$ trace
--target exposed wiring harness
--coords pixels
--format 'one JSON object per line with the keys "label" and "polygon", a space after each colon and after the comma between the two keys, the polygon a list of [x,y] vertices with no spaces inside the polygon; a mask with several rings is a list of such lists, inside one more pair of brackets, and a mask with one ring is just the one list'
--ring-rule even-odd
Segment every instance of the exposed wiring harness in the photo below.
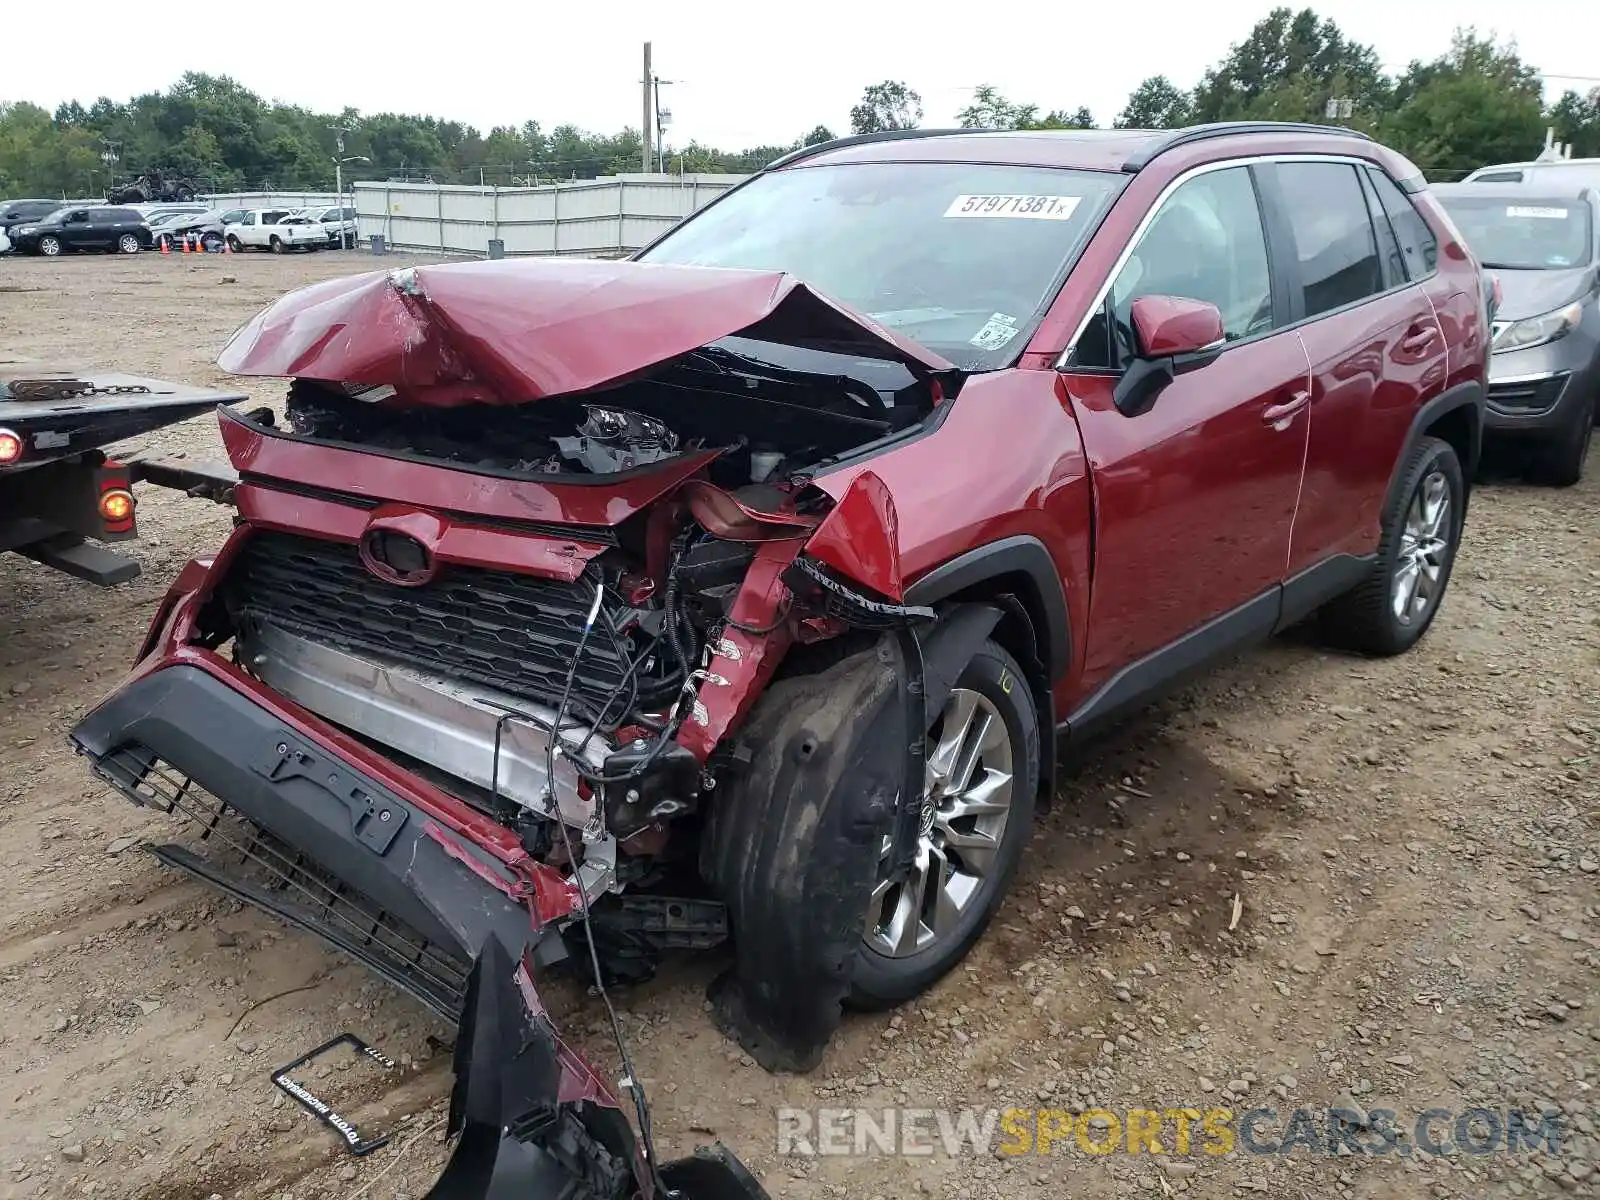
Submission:
{"label": "exposed wiring harness", "polygon": [[[586,889],[579,880],[576,887],[595,987],[605,1007],[624,1072],[624,1084],[633,1099],[646,1164],[658,1195],[668,1199],[679,1194],[667,1187],[659,1171],[648,1105],[642,1083],[633,1067],[619,1019],[605,986],[591,920],[591,911]],[[547,801],[552,810],[557,810],[554,791],[555,765],[559,735],[576,676],[578,665],[604,602],[604,583],[596,582],[593,601],[567,674],[561,699],[556,711],[553,732],[547,743],[546,773]],[[555,820],[565,854],[576,878],[577,864],[566,823],[556,811]]]}

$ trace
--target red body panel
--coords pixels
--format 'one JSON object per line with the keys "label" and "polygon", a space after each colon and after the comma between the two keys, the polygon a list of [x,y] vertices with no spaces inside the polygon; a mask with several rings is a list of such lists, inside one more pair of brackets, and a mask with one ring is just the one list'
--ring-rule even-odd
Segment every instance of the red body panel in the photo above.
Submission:
{"label": "red body panel", "polygon": [[1281,582],[1306,445],[1308,368],[1305,352],[1293,330],[1230,348],[1209,365],[1176,377],[1149,411],[1129,419],[1112,405],[1113,377],[1080,373],[1062,377],[1079,420],[1095,487],[1097,566],[1090,603],[1088,652],[1079,689],[1088,693],[1117,669]]}
{"label": "red body panel", "polygon": [[1413,285],[1301,325],[1298,332],[1312,364],[1311,427],[1304,486],[1286,571],[1290,576],[1335,553],[1366,554],[1376,548],[1384,497],[1406,434],[1421,403],[1442,391],[1446,380],[1445,341],[1422,286]]}

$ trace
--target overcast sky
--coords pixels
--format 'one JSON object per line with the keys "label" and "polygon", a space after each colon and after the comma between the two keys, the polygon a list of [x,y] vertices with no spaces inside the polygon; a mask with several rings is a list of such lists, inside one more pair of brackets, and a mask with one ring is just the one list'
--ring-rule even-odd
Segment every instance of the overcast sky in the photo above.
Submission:
{"label": "overcast sky", "polygon": [[[848,113],[865,85],[888,78],[904,80],[922,95],[928,125],[950,124],[977,84],[991,83],[1014,101],[1070,110],[1084,104],[1107,125],[1140,79],[1160,72],[1187,88],[1271,7],[1271,0],[1079,4],[1013,0],[898,5],[872,0],[809,0],[773,4],[704,0],[680,6],[624,0],[532,4],[469,0],[446,4],[274,4],[168,9],[83,0],[72,7],[71,36],[50,54],[0,46],[0,100],[29,100],[44,105],[161,90],[188,69],[229,75],[265,97],[330,112],[343,108],[432,114],[488,128],[536,118],[547,129],[564,122],[606,132],[641,123],[641,43],[653,42],[656,73],[676,82],[662,92],[673,117],[668,144],[694,139],[727,150],[791,141],[820,123],[848,133]],[[1374,45],[1387,70],[1444,52],[1455,24],[1516,38],[1525,60],[1547,74],[1547,91],[1600,85],[1600,4],[1587,0],[1324,0],[1314,7],[1356,40]],[[1553,78],[1560,73],[1595,76],[1588,80]]]}

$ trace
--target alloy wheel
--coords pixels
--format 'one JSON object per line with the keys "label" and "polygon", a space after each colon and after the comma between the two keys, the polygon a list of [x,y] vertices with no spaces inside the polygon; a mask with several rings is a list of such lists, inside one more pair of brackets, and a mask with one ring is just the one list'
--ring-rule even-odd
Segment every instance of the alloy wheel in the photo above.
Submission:
{"label": "alloy wheel", "polygon": [[996,881],[999,852],[1011,811],[1013,776],[1013,748],[1010,732],[997,706],[979,691],[954,688],[929,736],[922,826],[910,874],[904,880],[881,880],[871,894],[864,937],[869,950],[898,959],[923,951],[953,935],[964,913],[981,904]]}
{"label": "alloy wheel", "polygon": [[53,237],[45,237],[39,241],[39,249],[41,254],[48,257],[53,257],[58,255],[61,250],[61,245],[57,239]]}
{"label": "alloy wheel", "polygon": [[1391,607],[1397,621],[1406,627],[1425,618],[1440,596],[1440,584],[1448,559],[1453,528],[1451,497],[1448,481],[1442,471],[1435,469],[1428,472],[1420,482],[1406,511],[1400,541],[1397,564],[1391,587]]}

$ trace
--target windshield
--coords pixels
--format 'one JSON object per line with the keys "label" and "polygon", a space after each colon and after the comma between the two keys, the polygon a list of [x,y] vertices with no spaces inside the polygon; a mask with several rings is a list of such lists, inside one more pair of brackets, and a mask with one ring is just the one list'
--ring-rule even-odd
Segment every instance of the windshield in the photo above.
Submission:
{"label": "windshield", "polygon": [[964,163],[891,163],[796,167],[760,176],[679,226],[640,259],[650,262],[785,271],[968,370],[994,369],[1012,362],[1053,294],[1055,285],[1124,181],[1111,173]]}
{"label": "windshield", "polygon": [[1592,240],[1589,205],[1580,201],[1569,201],[1442,196],[1438,197],[1468,245],[1485,267],[1504,269],[1564,269],[1586,265],[1590,260]]}

